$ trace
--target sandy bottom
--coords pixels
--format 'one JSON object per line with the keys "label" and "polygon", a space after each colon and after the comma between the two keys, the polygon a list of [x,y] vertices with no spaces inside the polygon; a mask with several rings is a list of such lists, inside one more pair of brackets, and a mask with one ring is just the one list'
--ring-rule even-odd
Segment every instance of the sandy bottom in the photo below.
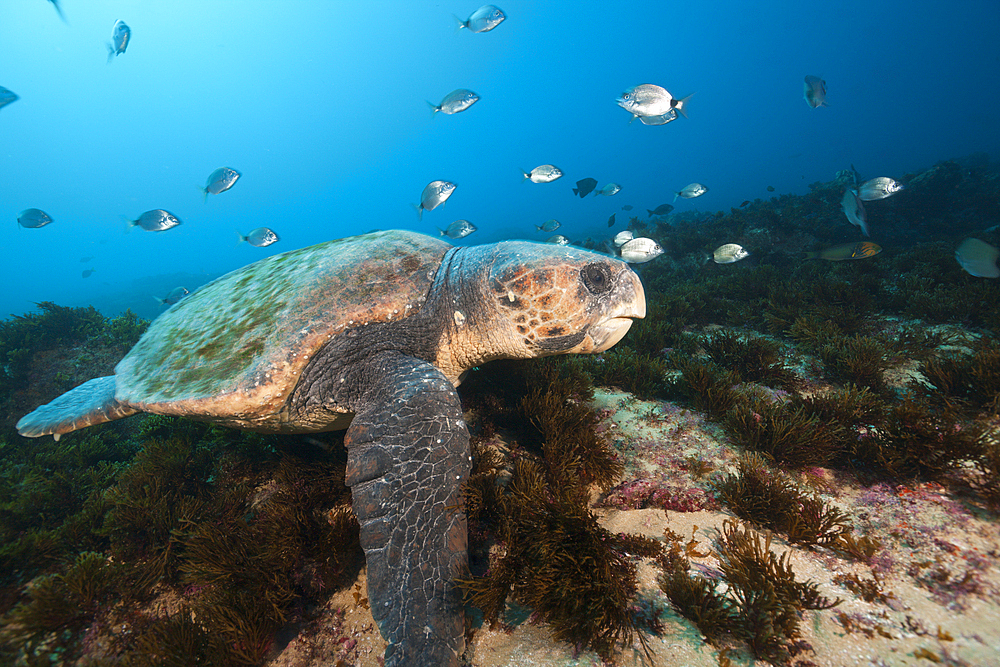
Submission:
{"label": "sandy bottom", "polygon": [[[791,564],[798,581],[813,580],[823,596],[843,602],[830,610],[804,612],[801,628],[807,647],[791,664],[822,667],[921,665],[1000,666],[1000,527],[995,517],[953,497],[942,487],[932,483],[893,488],[885,484],[862,488],[854,481],[814,468],[811,480],[824,499],[852,517],[856,533],[879,538],[882,548],[870,566],[835,556],[829,550],[792,548],[775,535],[770,547],[778,556],[791,549]],[[627,466],[622,483],[637,481],[695,495],[706,479],[696,480],[685,462],[699,458],[715,467],[708,476],[735,470],[737,454],[717,427],[696,414],[663,401],[643,402],[623,393],[598,390],[593,406],[606,411],[608,433]],[[378,666],[385,645],[372,621],[365,597],[364,571],[354,587],[331,596],[322,618],[302,629],[270,666],[335,665]],[[662,608],[663,634],[646,636],[656,666],[768,665],[737,645],[716,647],[705,642],[695,626],[673,613],[656,584],[656,570],[647,562],[639,565],[640,599]],[[479,627],[473,633],[469,654],[474,667],[602,665],[598,655],[553,640],[547,626],[521,622],[510,632]],[[691,558],[693,569],[718,568],[714,544],[724,521],[734,519],[728,512],[708,510],[680,512],[651,509],[623,510],[594,508],[607,530],[639,534],[663,540],[665,529],[697,541],[704,556]],[[884,602],[867,602],[833,580],[840,574],[872,579],[874,573],[881,579]],[[620,665],[649,665],[637,643],[616,656]]]}

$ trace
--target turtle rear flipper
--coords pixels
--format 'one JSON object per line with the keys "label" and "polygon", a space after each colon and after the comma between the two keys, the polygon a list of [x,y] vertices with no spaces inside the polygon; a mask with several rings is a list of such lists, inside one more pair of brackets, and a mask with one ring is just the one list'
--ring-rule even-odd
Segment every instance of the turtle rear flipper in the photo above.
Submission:
{"label": "turtle rear flipper", "polygon": [[115,399],[116,376],[107,376],[90,380],[46,404],[39,407],[18,421],[16,427],[21,436],[36,437],[53,434],[57,440],[60,435],[88,426],[111,421],[135,414],[140,411]]}
{"label": "turtle rear flipper", "polygon": [[382,353],[365,362],[357,375],[362,393],[345,440],[348,450],[347,484],[351,487],[353,506],[361,527],[361,544],[365,551],[368,571],[368,593],[372,614],[388,644],[385,656],[385,666],[440,667],[458,665],[464,649],[464,610],[461,592],[454,579],[468,576],[466,517],[460,506],[461,485],[470,474],[469,435],[462,416],[460,401],[450,381],[431,364],[397,353]]}

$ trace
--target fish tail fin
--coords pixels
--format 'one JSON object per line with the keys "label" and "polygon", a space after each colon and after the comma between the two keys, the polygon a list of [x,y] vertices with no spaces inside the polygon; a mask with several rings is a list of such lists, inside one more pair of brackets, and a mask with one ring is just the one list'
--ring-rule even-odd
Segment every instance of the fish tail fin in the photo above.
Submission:
{"label": "fish tail fin", "polygon": [[675,203],[680,195],[680,193],[679,192],[675,192],[675,196],[673,200],[673,203]]}
{"label": "fish tail fin", "polygon": [[418,215],[418,220],[422,220],[422,216],[423,208],[421,205],[415,204],[411,204],[416,211]]}
{"label": "fish tail fin", "polygon": [[579,195],[579,189],[576,188],[572,188],[574,195]]}
{"label": "fish tail fin", "polygon": [[685,118],[688,118],[688,115],[686,111],[686,107],[688,103],[688,100],[692,97],[694,93],[693,93],[679,100],[675,100],[674,107],[677,111],[681,113]]}
{"label": "fish tail fin", "polygon": [[243,235],[239,230],[236,230],[237,235],[239,240],[237,241],[236,246],[238,246],[244,242],[248,241],[248,236]]}
{"label": "fish tail fin", "polygon": [[522,181],[530,179],[530,173],[522,169],[518,169],[522,175],[523,176]]}
{"label": "fish tail fin", "polygon": [[654,213],[654,211],[647,209],[648,217],[652,217],[652,216]]}
{"label": "fish tail fin", "polygon": [[820,253],[817,251],[805,251],[803,258],[804,260],[817,259],[820,257]]}
{"label": "fish tail fin", "polygon": [[130,219],[126,216],[123,215],[122,217],[124,220],[126,225],[125,228],[124,233],[129,233],[132,227],[136,226],[138,224],[138,220],[134,220]]}
{"label": "fish tail fin", "polygon": [[115,54],[115,50],[111,42],[106,44],[108,51],[107,65],[113,61]]}
{"label": "fish tail fin", "polygon": [[446,236],[446,232],[443,230],[435,226],[435,229],[439,232],[439,236],[443,236],[442,237]]}
{"label": "fish tail fin", "polygon": [[438,113],[441,109],[441,105],[436,105],[429,101],[426,101],[427,105],[431,108],[432,117]]}
{"label": "fish tail fin", "polygon": [[468,22],[464,20],[453,14],[452,16],[456,23],[455,32],[456,34],[464,28],[468,28]]}
{"label": "fish tail fin", "polygon": [[203,203],[207,203],[207,198],[209,193],[207,187],[196,186],[198,189],[202,194],[203,199]]}

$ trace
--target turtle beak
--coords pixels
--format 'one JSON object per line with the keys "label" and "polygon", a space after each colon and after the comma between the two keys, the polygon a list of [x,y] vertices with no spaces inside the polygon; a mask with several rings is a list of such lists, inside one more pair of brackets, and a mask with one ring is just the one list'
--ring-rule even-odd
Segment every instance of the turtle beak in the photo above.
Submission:
{"label": "turtle beak", "polygon": [[622,275],[621,279],[623,283],[620,293],[620,302],[609,312],[608,317],[595,325],[588,332],[589,336],[593,342],[593,348],[589,351],[596,353],[605,351],[619,342],[629,330],[634,319],[644,318],[646,313],[646,306],[643,286],[637,274],[628,268]]}

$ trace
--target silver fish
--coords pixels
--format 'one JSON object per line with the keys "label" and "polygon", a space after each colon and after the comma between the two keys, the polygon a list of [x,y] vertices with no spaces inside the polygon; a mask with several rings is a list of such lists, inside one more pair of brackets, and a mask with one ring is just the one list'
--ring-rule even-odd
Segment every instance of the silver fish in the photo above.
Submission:
{"label": "silver fish", "polygon": [[0,87],[0,109],[18,100],[19,96],[6,88]]}
{"label": "silver fish", "polygon": [[663,204],[658,206],[652,210],[647,209],[648,217],[652,217],[654,215],[660,216],[669,214],[675,208],[670,204]]}
{"label": "silver fish", "polygon": [[458,29],[467,28],[470,32],[477,33],[487,32],[492,30],[505,20],[506,17],[503,11],[494,5],[488,5],[483,6],[478,9],[464,21],[455,17],[459,24]]}
{"label": "silver fish", "polygon": [[708,191],[707,187],[699,183],[692,183],[676,193],[674,199],[675,203],[678,197],[688,199],[700,197]]}
{"label": "silver fish", "polygon": [[480,99],[479,95],[470,90],[464,89],[456,89],[444,97],[442,101],[438,106],[430,102],[426,102],[431,108],[433,113],[441,112],[450,115],[458,113],[467,109]]}
{"label": "silver fish", "polygon": [[721,264],[737,262],[749,256],[749,252],[738,244],[730,243],[718,247],[713,252],[713,260],[717,263]]}
{"label": "silver fish", "polygon": [[821,106],[828,106],[826,102],[826,82],[818,77],[807,75],[804,80],[804,99],[811,108],[817,108]]}
{"label": "silver fish", "polygon": [[564,246],[569,244],[570,242],[568,238],[562,235],[554,235],[546,240],[547,243]]}
{"label": "silver fish", "polygon": [[251,230],[246,236],[237,231],[239,238],[239,243],[247,242],[254,247],[266,247],[279,241],[280,237],[274,231],[267,227],[261,227]]}
{"label": "silver fish", "polygon": [[551,232],[556,230],[562,225],[559,221],[555,219],[550,219],[545,222],[541,225],[535,225],[538,231]]}
{"label": "silver fish", "polygon": [[622,187],[615,183],[610,183],[601,188],[594,191],[594,196],[600,195],[607,196],[612,196],[616,194],[621,191]]}
{"label": "silver fish", "polygon": [[685,107],[691,96],[690,95],[682,99],[676,99],[663,87],[653,84],[640,84],[625,91],[616,101],[618,105],[633,115],[633,119],[646,117],[657,119],[648,124],[663,124],[676,118],[676,113],[670,118],[672,112],[678,111],[686,117]]}
{"label": "silver fish", "polygon": [[418,218],[422,219],[422,214],[425,210],[429,211],[444,203],[453,193],[457,186],[453,183],[441,180],[435,180],[426,185],[421,195],[421,199],[419,205],[414,205],[418,213]]}
{"label": "silver fish", "polygon": [[624,230],[626,231],[619,232],[614,238],[613,242],[616,247],[620,247],[629,241],[633,240],[634,236],[633,232],[629,230]]}
{"label": "silver fish", "polygon": [[161,305],[173,305],[189,294],[190,294],[190,290],[182,286],[171,290],[164,298],[152,297]]}
{"label": "silver fish", "polygon": [[1000,250],[993,246],[975,238],[967,238],[958,248],[955,253],[956,259],[965,271],[976,277],[995,278],[1000,277],[1000,270],[997,266],[997,259],[1000,254]]}
{"label": "silver fish", "polygon": [[869,236],[866,213],[861,200],[857,195],[854,190],[848,189],[842,198],[841,207],[850,223],[859,227],[865,236]]}
{"label": "silver fish", "polygon": [[131,37],[131,31],[128,25],[121,20],[118,20],[113,27],[112,41],[107,45],[109,50],[108,60],[109,64],[115,56],[125,53]]}
{"label": "silver fish", "polygon": [[91,276],[96,270],[95,268],[90,268],[92,269],[83,270],[81,273],[82,278],[87,278]]}
{"label": "silver fish", "polygon": [[664,250],[658,243],[651,239],[643,237],[638,238],[634,238],[621,246],[620,253],[623,260],[629,263],[642,263],[647,262],[662,254]]}
{"label": "silver fish", "polygon": [[888,177],[876,177],[861,184],[858,190],[858,197],[863,201],[870,201],[884,199],[904,189],[903,185]]}
{"label": "silver fish", "polygon": [[556,166],[549,164],[545,164],[534,168],[529,172],[522,170],[523,180],[530,180],[534,183],[549,183],[554,181],[563,176],[563,172]]}
{"label": "silver fish", "polygon": [[147,231],[152,231],[156,232],[168,230],[182,223],[181,221],[171,213],[162,209],[154,209],[143,213],[137,220],[129,220],[129,227],[138,226]]}
{"label": "silver fish", "polygon": [[29,208],[21,212],[18,216],[17,221],[20,226],[27,228],[38,228],[43,227],[53,222],[53,220],[48,214],[41,210],[36,208]]}
{"label": "silver fish", "polygon": [[478,230],[475,225],[467,220],[460,219],[453,222],[444,230],[438,229],[440,236],[445,236],[455,240],[463,238]]}
{"label": "silver fish", "polygon": [[238,170],[228,167],[221,167],[214,170],[207,179],[205,187],[199,188],[203,193],[203,199],[207,201],[208,194],[219,194],[231,188],[242,175]]}

